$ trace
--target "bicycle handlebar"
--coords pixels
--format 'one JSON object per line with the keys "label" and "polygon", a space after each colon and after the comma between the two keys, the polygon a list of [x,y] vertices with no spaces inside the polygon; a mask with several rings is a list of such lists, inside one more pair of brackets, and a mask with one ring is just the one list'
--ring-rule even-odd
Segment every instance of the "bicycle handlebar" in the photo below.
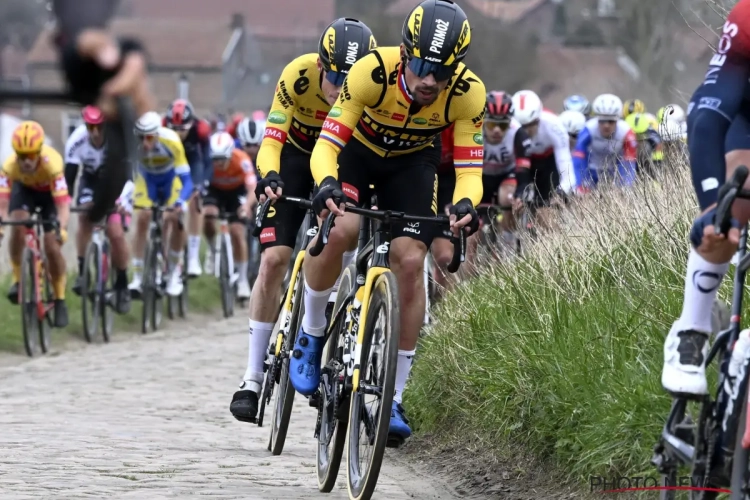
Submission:
{"label": "bicycle handlebar", "polygon": [[58,239],[61,235],[61,230],[59,220],[55,218],[51,219],[30,218],[28,219],[17,221],[11,220],[5,221],[0,217],[0,226],[24,226],[28,227],[48,225],[52,226],[56,236]]}
{"label": "bicycle handlebar", "polygon": [[[124,232],[128,232],[129,226],[126,217],[118,210],[114,209],[109,211],[106,215],[104,219],[99,222],[94,224],[96,226],[104,226],[106,223],[106,219],[113,215],[116,215],[120,217],[120,221]],[[71,213],[88,213],[90,208],[86,207],[71,207],[70,210]]]}
{"label": "bicycle handlebar", "polygon": [[746,166],[740,165],[729,180],[719,189],[719,199],[716,205],[716,213],[714,221],[714,233],[726,235],[732,226],[732,205],[737,198],[744,199],[750,199],[750,191],[741,188],[747,179],[749,173]]}
{"label": "bicycle handlebar", "polygon": [[[445,216],[419,216],[409,215],[403,212],[384,210],[375,210],[346,205],[344,211],[383,222],[395,219],[405,222],[422,222],[449,226],[449,218]],[[466,235],[465,231],[460,231],[458,237],[451,236],[451,241],[454,245],[454,251],[452,259],[447,268],[449,272],[455,273],[465,260],[466,240]],[[329,233],[334,226],[335,214],[331,213],[323,221],[314,246],[309,250],[311,256],[319,256],[328,241]],[[260,204],[256,216],[256,229],[253,236],[258,236],[264,219],[270,207],[270,199],[266,199],[266,201]],[[306,199],[281,195],[277,201],[292,203],[303,209],[312,209],[312,202]]]}
{"label": "bicycle handlebar", "polygon": [[[176,207],[170,207],[157,205],[153,205],[149,207],[140,205],[134,205],[133,208],[135,210],[149,210],[153,212],[162,213],[166,212],[170,213],[176,211]],[[178,225],[180,230],[184,230],[184,223],[183,219],[185,211],[181,211],[178,215]]]}

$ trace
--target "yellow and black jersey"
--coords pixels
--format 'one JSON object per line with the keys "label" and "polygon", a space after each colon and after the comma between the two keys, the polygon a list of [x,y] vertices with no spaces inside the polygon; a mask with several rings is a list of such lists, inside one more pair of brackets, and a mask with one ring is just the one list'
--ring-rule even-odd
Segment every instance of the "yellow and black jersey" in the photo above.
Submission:
{"label": "yellow and black jersey", "polygon": [[454,161],[457,179],[454,202],[467,197],[476,205],[480,202],[482,194],[481,176],[483,159],[482,127],[485,107],[486,92],[483,82],[463,64],[459,64],[456,73],[434,103],[420,108],[413,101],[402,73],[400,47],[377,48],[353,65],[344,83],[338,100],[329,113],[311,158],[311,170],[317,184],[328,176],[336,177],[338,154],[352,136],[380,156],[385,157],[406,154],[428,147],[441,132],[454,122]]}
{"label": "yellow and black jersey", "polygon": [[272,107],[267,118],[265,133],[256,161],[259,172],[264,176],[271,171],[279,172],[281,150],[286,141],[304,152],[311,153],[321,130],[322,124],[331,108],[321,90],[322,75],[317,66],[318,54],[312,53],[298,57],[288,64],[282,73],[277,85]]}

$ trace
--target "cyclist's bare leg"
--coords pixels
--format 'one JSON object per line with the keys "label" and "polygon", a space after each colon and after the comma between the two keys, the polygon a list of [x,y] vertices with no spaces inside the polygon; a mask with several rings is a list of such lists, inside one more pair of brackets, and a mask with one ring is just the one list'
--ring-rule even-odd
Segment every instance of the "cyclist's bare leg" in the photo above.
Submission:
{"label": "cyclist's bare leg", "polygon": [[[24,228],[20,226],[11,227],[9,243],[9,254],[13,272],[14,283],[19,283],[21,275],[21,262],[24,246]],[[19,210],[15,210],[10,213],[10,220],[17,221],[27,220],[30,216],[29,211]]]}
{"label": "cyclist's bare leg", "polygon": [[177,259],[182,257],[185,244],[185,237],[186,233],[184,227],[181,229],[178,223],[178,218],[176,214],[166,214],[164,228],[169,242],[170,264],[177,264],[178,260]]}
{"label": "cyclist's bare leg", "polygon": [[143,262],[146,242],[151,216],[150,210],[137,210],[136,215],[135,234],[133,238],[132,247],[132,258],[133,276],[134,280],[140,282],[144,264]]}
{"label": "cyclist's bare leg", "polygon": [[203,233],[208,244],[209,251],[213,254],[215,247],[215,243],[214,239],[216,235],[216,230],[215,217],[218,217],[219,213],[218,207],[211,205],[205,205],[203,208],[203,212],[205,216],[203,219]]}
{"label": "cyclist's bare leg", "polygon": [[55,298],[59,300],[64,300],[65,296],[66,276],[66,263],[61,251],[61,246],[54,232],[46,232],[44,235],[44,249],[48,264],[48,269],[50,274],[53,291]]}
{"label": "cyclist's bare leg", "polygon": [[511,211],[512,205],[512,198],[516,189],[516,184],[513,182],[505,182],[499,187],[498,194],[498,204],[503,210],[503,216],[500,225],[502,230],[510,233],[514,232],[516,228],[515,219],[512,215]]}
{"label": "cyclist's bare leg", "polygon": [[[246,231],[244,223],[240,222],[236,222],[231,224],[230,225],[230,235],[232,243],[234,261],[238,268],[239,273],[247,279],[247,272],[248,252],[246,240]],[[244,262],[244,273],[242,273],[242,269],[239,269]]]}
{"label": "cyclist's bare leg", "polygon": [[451,281],[448,275],[447,267],[453,256],[453,245],[449,239],[445,238],[435,238],[432,243],[431,248],[432,257],[437,268],[432,277],[438,286],[437,289],[438,298],[442,296],[449,288]]}
{"label": "cyclist's bare leg", "polygon": [[110,244],[112,261],[116,269],[126,271],[127,269],[129,257],[129,250],[122,222],[119,216],[114,216],[109,219],[107,223],[106,231]]}
{"label": "cyclist's bare leg", "polygon": [[187,228],[188,258],[189,262],[185,264],[191,268],[191,274],[200,274],[201,268],[199,258],[200,243],[203,226],[203,215],[199,210],[199,205],[200,197],[198,193],[195,193],[190,200],[189,205],[189,212]]}
{"label": "cyclist's bare leg", "polygon": [[423,274],[424,258],[428,248],[420,241],[406,237],[394,238],[391,245],[390,260],[392,270],[397,279],[399,294],[401,317],[399,349],[410,351],[415,349],[424,318],[425,306],[424,282],[421,278]]}

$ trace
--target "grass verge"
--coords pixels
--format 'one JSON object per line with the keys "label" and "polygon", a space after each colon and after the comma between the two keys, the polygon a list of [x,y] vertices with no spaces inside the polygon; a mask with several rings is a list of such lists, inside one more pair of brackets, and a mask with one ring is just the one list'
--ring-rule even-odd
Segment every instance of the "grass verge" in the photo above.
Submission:
{"label": "grass verge", "polygon": [[[418,433],[442,436],[448,441],[477,438],[487,449],[523,450],[560,469],[566,479],[587,486],[591,475],[657,475],[648,462],[672,401],[660,386],[664,337],[681,309],[689,228],[697,207],[687,167],[680,163],[658,183],[641,183],[629,191],[606,189],[577,200],[556,215],[556,229],[542,234],[524,261],[488,263],[477,277],[460,285],[438,308],[435,329],[422,340],[404,400]],[[720,295],[727,298],[732,280],[725,281]]]}

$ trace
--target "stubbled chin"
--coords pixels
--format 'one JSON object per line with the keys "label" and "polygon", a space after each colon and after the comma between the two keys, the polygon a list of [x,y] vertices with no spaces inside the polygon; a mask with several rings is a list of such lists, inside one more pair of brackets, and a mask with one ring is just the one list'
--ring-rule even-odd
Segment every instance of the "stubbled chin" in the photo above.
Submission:
{"label": "stubbled chin", "polygon": [[330,106],[333,106],[338,98],[338,96],[330,97],[330,95],[327,99],[328,102]]}

